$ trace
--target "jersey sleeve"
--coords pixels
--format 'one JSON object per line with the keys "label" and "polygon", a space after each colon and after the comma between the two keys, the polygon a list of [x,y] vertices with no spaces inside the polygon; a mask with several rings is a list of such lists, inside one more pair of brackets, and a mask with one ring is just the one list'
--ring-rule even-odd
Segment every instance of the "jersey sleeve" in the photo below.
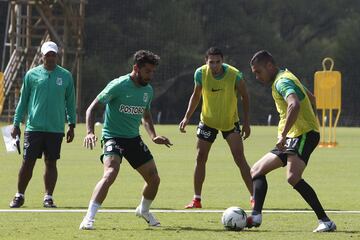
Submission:
{"label": "jersey sleeve", "polygon": [[238,84],[242,79],[243,81],[243,73],[239,71],[236,73],[236,84]]}
{"label": "jersey sleeve", "polygon": [[97,98],[101,103],[106,104],[108,103],[115,97],[119,94],[118,87],[116,86],[120,86],[117,83],[116,79],[107,84],[109,85],[107,85],[98,95]]}
{"label": "jersey sleeve", "polygon": [[65,94],[66,100],[66,106],[67,120],[69,124],[75,124],[76,122],[76,106],[75,93],[75,89],[73,79],[71,73],[68,73],[69,83],[66,89],[66,96]]}
{"label": "jersey sleeve", "polygon": [[199,68],[195,71],[194,76],[194,81],[195,85],[201,86],[202,84],[202,73],[201,68]]}
{"label": "jersey sleeve", "polygon": [[25,76],[23,80],[20,97],[17,107],[15,111],[14,119],[13,123],[15,126],[19,126],[20,122],[22,122],[24,115],[28,105],[28,100],[30,96],[31,90],[30,78],[30,74],[28,71]]}
{"label": "jersey sleeve", "polygon": [[284,78],[282,79],[281,79],[277,82],[275,87],[276,87],[277,92],[286,100],[287,97],[291,94],[296,94],[300,101],[301,100],[305,97],[305,96],[303,92],[301,90],[294,82],[289,79],[285,78]]}

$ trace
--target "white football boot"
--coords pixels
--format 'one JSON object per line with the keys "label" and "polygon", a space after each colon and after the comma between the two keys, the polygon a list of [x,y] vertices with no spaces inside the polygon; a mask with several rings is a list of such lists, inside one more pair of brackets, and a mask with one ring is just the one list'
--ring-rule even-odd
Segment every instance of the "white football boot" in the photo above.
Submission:
{"label": "white football boot", "polygon": [[312,232],[331,232],[336,230],[336,225],[333,221],[329,220],[331,221],[325,221],[319,220],[319,224],[317,228]]}
{"label": "white football boot", "polygon": [[159,227],[161,226],[159,221],[155,218],[153,214],[148,211],[149,212],[142,212],[141,210],[141,206],[138,206],[135,211],[135,215],[138,217],[142,217],[148,224],[149,226],[154,227]]}
{"label": "white football boot", "polygon": [[95,221],[94,219],[90,220],[85,216],[79,227],[80,230],[93,230],[95,229],[93,225],[94,225],[94,221]]}

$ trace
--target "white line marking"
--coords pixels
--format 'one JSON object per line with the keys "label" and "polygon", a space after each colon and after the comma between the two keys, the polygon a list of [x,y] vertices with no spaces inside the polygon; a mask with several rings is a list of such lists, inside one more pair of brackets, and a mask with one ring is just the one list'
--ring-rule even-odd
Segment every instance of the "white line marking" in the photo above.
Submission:
{"label": "white line marking", "polygon": [[[20,212],[24,213],[28,212],[35,213],[33,212],[40,213],[85,213],[88,209],[0,209],[0,213],[13,213]],[[221,213],[225,210],[169,210],[151,209],[151,212],[160,213]],[[290,214],[309,213],[313,213],[313,210],[263,210],[264,213],[283,213]],[[136,209],[100,209],[99,212],[106,213],[134,213]],[[328,210],[327,213],[342,214],[360,214],[360,210]],[[251,212],[250,210],[246,210],[247,213]]]}

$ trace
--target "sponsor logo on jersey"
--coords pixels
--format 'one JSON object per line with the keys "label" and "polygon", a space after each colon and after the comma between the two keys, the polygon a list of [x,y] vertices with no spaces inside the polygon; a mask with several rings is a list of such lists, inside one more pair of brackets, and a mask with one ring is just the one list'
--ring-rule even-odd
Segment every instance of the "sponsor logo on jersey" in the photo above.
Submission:
{"label": "sponsor logo on jersey", "polygon": [[217,92],[223,90],[221,89],[216,89],[212,88],[211,91],[213,92]]}
{"label": "sponsor logo on jersey", "polygon": [[133,115],[142,115],[144,113],[145,107],[141,106],[132,106],[121,104],[119,110],[120,112]]}

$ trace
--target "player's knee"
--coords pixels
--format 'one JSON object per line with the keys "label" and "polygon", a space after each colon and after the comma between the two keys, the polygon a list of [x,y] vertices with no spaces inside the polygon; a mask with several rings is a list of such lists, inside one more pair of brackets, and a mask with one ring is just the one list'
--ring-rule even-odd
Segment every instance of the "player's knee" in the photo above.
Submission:
{"label": "player's knee", "polygon": [[47,169],[56,169],[57,168],[56,161],[45,160],[45,165]]}
{"label": "player's knee", "polygon": [[261,170],[260,172],[259,168],[252,167],[250,170],[250,174],[252,179],[253,179],[258,176],[261,175]]}
{"label": "player's knee", "polygon": [[294,186],[301,180],[301,176],[299,176],[295,174],[291,174],[287,176],[287,181],[290,185]]}
{"label": "player's knee", "polygon": [[146,183],[149,185],[158,187],[160,184],[160,178],[158,174],[153,174],[148,178],[146,179]]}

